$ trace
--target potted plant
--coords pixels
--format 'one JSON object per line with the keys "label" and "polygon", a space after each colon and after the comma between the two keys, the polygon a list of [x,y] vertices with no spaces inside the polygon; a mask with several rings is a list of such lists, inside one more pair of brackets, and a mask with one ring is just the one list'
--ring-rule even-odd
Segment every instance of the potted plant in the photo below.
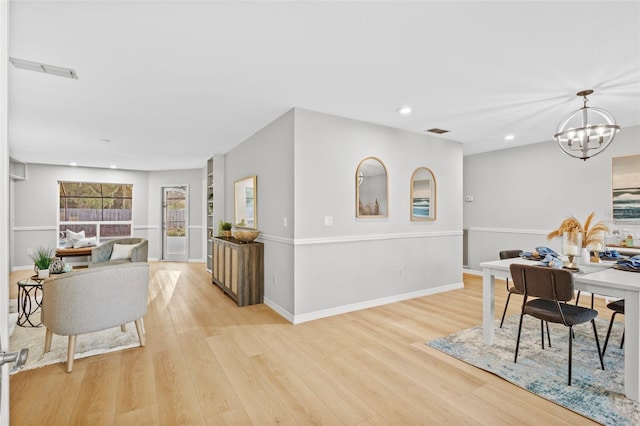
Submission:
{"label": "potted plant", "polygon": [[34,262],[34,269],[37,274],[39,278],[45,278],[49,277],[49,268],[53,259],[54,255],[53,249],[46,248],[42,247],[37,247],[30,256]]}
{"label": "potted plant", "polygon": [[222,236],[225,237],[231,237],[232,224],[229,222],[223,222],[221,226],[222,230]]}

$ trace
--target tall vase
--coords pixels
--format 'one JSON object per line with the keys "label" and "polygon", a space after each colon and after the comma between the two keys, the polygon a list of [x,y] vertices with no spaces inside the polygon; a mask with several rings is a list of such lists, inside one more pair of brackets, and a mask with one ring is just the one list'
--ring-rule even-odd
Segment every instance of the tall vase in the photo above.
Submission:
{"label": "tall vase", "polygon": [[590,252],[588,248],[582,248],[579,263],[582,264],[590,264]]}

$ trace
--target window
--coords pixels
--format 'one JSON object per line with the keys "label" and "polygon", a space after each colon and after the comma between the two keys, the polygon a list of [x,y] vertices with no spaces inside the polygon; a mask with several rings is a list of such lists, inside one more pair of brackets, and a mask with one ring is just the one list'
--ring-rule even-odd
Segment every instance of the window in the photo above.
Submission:
{"label": "window", "polygon": [[94,183],[78,182],[67,182],[59,181],[59,226],[60,244],[66,238],[65,231],[70,230],[74,232],[85,231],[85,237],[96,237],[100,240],[132,236],[132,197],[133,185],[127,184]]}

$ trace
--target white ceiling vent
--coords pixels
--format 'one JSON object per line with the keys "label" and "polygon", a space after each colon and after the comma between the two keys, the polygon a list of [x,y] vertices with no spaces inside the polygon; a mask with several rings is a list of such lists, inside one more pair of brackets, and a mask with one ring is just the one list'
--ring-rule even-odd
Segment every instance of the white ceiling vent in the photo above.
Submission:
{"label": "white ceiling vent", "polygon": [[26,60],[10,57],[9,60],[14,66],[16,68],[40,72],[63,77],[78,79],[76,72],[72,69],[55,66]]}

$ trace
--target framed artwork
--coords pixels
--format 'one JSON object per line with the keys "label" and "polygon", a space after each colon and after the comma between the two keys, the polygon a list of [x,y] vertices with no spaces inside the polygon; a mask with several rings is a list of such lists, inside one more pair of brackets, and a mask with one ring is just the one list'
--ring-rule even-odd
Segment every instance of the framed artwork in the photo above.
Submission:
{"label": "framed artwork", "polygon": [[436,216],[436,182],[434,174],[429,168],[423,167],[419,167],[412,174],[410,186],[410,209],[411,214],[410,219],[413,221],[420,221],[435,220]]}
{"label": "framed artwork", "polygon": [[613,213],[612,217],[614,222],[640,222],[640,155],[629,155],[631,156],[615,157],[612,158],[612,207]]}

